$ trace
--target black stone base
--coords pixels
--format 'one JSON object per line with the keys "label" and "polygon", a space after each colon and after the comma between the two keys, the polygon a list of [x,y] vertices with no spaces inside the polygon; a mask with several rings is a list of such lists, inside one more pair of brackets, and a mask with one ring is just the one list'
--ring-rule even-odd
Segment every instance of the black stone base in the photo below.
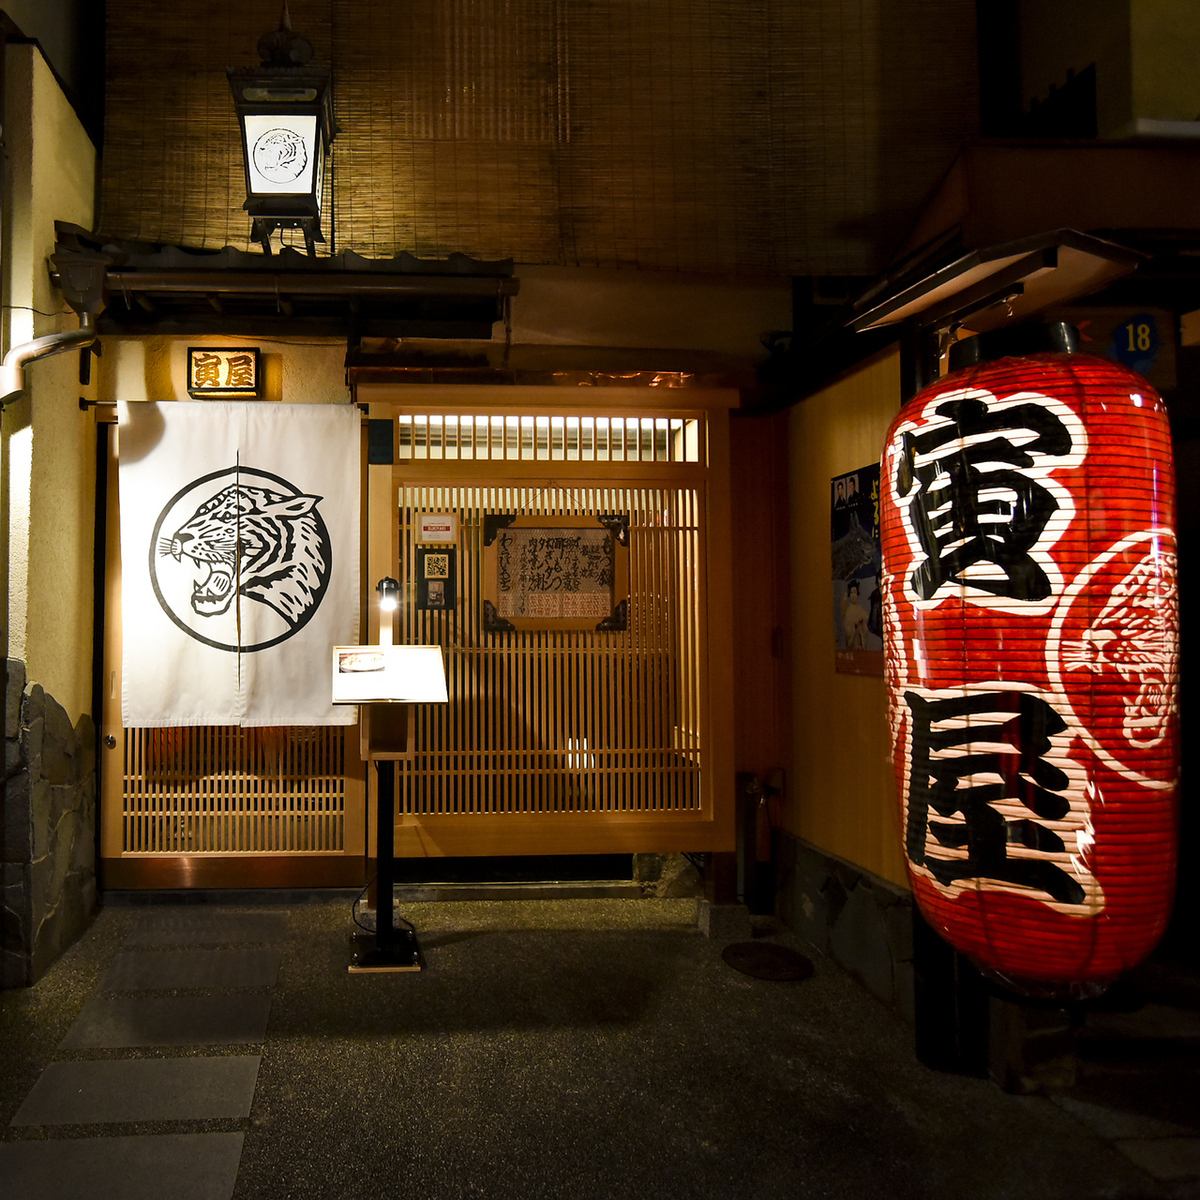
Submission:
{"label": "black stone base", "polygon": [[913,964],[912,903],[909,892],[827,854],[779,829],[773,834],[776,869],[776,913],[784,923],[861,982],[872,994],[909,1023],[913,1022]]}
{"label": "black stone base", "polygon": [[[914,1029],[914,1052],[928,1066],[957,1074],[989,1076],[1005,1090],[1020,1093],[1055,1091],[1070,1087],[1075,1078],[1078,1018],[1067,1009],[1035,998],[1016,995],[986,981],[962,959],[974,982],[954,978],[952,972],[938,970],[937,953],[954,956],[954,952],[920,921],[915,922],[911,894],[781,831],[776,831],[774,849],[777,868],[776,914],[788,926],[857,979],[862,985]],[[924,944],[920,951],[920,973],[914,969],[914,927],[920,927],[937,940],[933,953]]]}
{"label": "black stone base", "polygon": [[74,726],[62,706],[39,685],[27,686],[25,665],[17,659],[5,661],[5,795],[0,840],[0,987],[31,986],[87,927],[96,910],[95,834],[96,824],[96,740],[92,719],[85,713]]}

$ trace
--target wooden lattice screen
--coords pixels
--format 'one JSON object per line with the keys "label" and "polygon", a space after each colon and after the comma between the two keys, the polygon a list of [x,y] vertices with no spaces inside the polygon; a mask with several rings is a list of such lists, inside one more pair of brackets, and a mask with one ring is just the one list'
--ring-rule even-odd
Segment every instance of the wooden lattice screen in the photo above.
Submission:
{"label": "wooden lattice screen", "polygon": [[123,854],[339,854],[345,852],[345,730],[340,727],[237,728],[236,726],[125,729],[121,821]]}
{"label": "wooden lattice screen", "polygon": [[[400,495],[400,579],[414,579],[415,519],[420,512],[456,513],[461,574],[453,612],[418,611],[410,601],[402,613],[400,641],[443,645],[451,703],[417,709],[414,758],[399,765],[399,815],[524,813],[645,814],[699,810],[704,750],[700,737],[701,550],[703,531],[699,498],[694,488],[642,487],[407,487]],[[528,517],[588,516],[618,512],[629,516],[629,624],[621,632],[541,631],[485,632],[481,618],[484,516],[499,512]]]}
{"label": "wooden lattice screen", "polygon": [[[647,850],[728,849],[733,841],[729,636],[728,413],[735,392],[682,389],[678,394],[617,386],[594,390],[581,405],[581,389],[416,386],[356,381],[355,397],[369,405],[370,419],[392,422],[394,462],[369,468],[368,577],[397,576],[405,590],[395,630],[399,642],[442,646],[448,679],[448,704],[414,707],[409,722],[409,757],[396,763],[396,847],[401,855],[583,853]],[[526,615],[509,629],[484,607],[499,578],[494,539],[498,528],[553,528],[622,528],[620,617],[555,622]],[[422,555],[437,552],[419,539],[423,515],[453,532],[453,601],[443,610],[422,603]]]}
{"label": "wooden lattice screen", "polygon": [[[397,851],[401,854],[560,853],[671,849],[728,849],[732,843],[731,684],[728,659],[727,393],[672,412],[610,389],[615,402],[600,415],[562,404],[565,389],[531,389],[555,394],[556,403],[518,408],[495,403],[496,388],[461,389],[478,408],[409,409],[400,420],[395,405],[370,405],[395,419],[397,462],[368,470],[367,579],[393,573],[410,585],[398,632],[401,641],[441,644],[449,676],[450,704],[413,709],[414,758],[397,764]],[[105,758],[102,851],[109,886],[196,886],[318,882],[309,863],[323,865],[325,882],[350,882],[364,851],[363,767],[352,728],[224,728],[120,729],[120,571],[116,486],[109,494],[105,648],[105,728],[117,736]],[[484,517],[492,512],[551,519],[620,514],[628,521],[628,616],[624,629],[486,631],[481,617]],[[452,610],[418,611],[413,596],[416,517],[422,512],[456,515],[457,591]]]}

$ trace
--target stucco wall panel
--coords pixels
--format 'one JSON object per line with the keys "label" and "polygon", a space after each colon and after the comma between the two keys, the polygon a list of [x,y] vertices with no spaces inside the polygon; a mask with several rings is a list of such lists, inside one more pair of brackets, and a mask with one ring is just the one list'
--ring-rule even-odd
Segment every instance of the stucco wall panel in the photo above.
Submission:
{"label": "stucco wall panel", "polygon": [[79,410],[77,396],[78,357],[72,352],[33,367],[33,464],[30,493],[31,518],[25,656],[31,679],[37,681],[67,709],[73,722],[91,709],[92,688],[94,523],[95,497],[95,428],[90,418]]}
{"label": "stucco wall panel", "polygon": [[784,829],[823,850],[897,884],[905,883],[886,733],[883,678],[835,673],[831,609],[830,478],[878,460],[885,431],[900,405],[899,354],[889,351],[792,409],[789,425],[789,504],[791,517],[792,749]]}
{"label": "stucco wall panel", "polygon": [[[29,366],[26,373],[26,397],[4,414],[9,506],[5,530],[8,567],[9,655],[25,658],[30,678],[59,700],[74,720],[90,708],[92,672],[92,583],[95,464],[93,422],[78,409],[78,355],[70,353]],[[89,226],[93,219],[96,152],[36,46],[10,46],[6,57],[11,224],[6,279],[10,305],[6,349],[29,338],[77,326],[50,282],[45,262],[55,243],[54,221],[61,220]]]}
{"label": "stucco wall panel", "polygon": [[186,337],[105,337],[105,356],[99,372],[97,397],[103,402],[128,401],[189,401],[186,373],[187,346],[258,346],[262,353],[263,386],[261,400],[291,403],[348,403],[350,395],[345,376],[346,341],[337,339],[288,339],[266,338],[241,339],[219,336],[197,335]]}

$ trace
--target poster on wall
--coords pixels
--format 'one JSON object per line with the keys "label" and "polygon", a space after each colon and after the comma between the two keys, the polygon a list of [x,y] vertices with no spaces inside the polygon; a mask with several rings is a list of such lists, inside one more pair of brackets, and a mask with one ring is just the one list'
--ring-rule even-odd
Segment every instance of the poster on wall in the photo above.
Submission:
{"label": "poster on wall", "polygon": [[881,561],[879,525],[879,464],[875,463],[834,477],[831,482],[831,525],[833,616],[836,672],[883,676]]}
{"label": "poster on wall", "polygon": [[228,725],[263,726],[353,723],[355,712],[331,705],[328,669],[330,646],[358,640],[360,420],[352,406],[175,402],[119,405],[119,495],[121,512],[123,713],[124,726]]}

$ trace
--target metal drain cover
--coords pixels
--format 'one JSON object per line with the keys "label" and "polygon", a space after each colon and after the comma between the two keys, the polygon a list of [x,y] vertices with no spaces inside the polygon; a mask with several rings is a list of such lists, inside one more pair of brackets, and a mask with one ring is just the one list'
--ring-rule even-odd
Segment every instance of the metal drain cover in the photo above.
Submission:
{"label": "metal drain cover", "polygon": [[722,950],[722,957],[725,962],[739,972],[755,978],[774,981],[798,981],[807,979],[814,973],[813,962],[793,949],[775,943],[755,941],[731,943]]}

